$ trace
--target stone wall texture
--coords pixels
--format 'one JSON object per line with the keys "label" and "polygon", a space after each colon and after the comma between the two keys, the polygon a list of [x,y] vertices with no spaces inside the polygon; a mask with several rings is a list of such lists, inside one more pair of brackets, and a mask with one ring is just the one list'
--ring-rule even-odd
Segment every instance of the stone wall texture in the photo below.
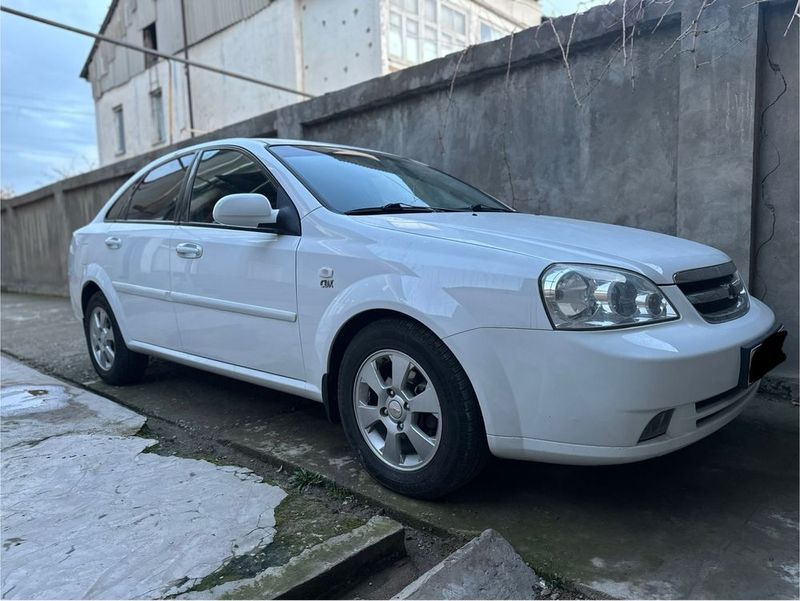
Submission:
{"label": "stone wall texture", "polygon": [[[449,172],[512,204],[519,210],[628,225],[696,240],[722,249],[734,259],[756,297],[766,300],[789,330],[789,359],[780,372],[796,378],[798,367],[798,72],[798,21],[786,32],[794,4],[775,0],[748,4],[731,0],[678,0],[672,3],[646,1],[598,7],[576,17],[566,16],[512,36],[246,120],[193,141],[239,136],[301,138],[359,145],[408,155]],[[156,155],[150,153],[59,182],[2,203],[2,287],[7,290],[66,294],[66,252],[72,231],[91,219],[118,185]],[[622,47],[624,5],[627,43]]]}

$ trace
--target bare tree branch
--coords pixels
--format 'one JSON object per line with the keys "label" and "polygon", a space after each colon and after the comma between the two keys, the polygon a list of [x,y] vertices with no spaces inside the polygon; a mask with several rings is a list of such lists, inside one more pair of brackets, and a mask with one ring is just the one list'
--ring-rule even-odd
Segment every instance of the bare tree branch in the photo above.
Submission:
{"label": "bare tree branch", "polygon": [[783,35],[786,36],[795,18],[800,19],[800,0],[798,0],[792,15]]}
{"label": "bare tree branch", "polygon": [[443,120],[438,133],[439,141],[442,155],[443,157],[445,149],[444,138],[445,133],[448,123],[449,115],[455,83],[457,77],[463,60],[466,54],[471,47],[469,46],[462,50],[458,58],[456,65],[449,87]]}
{"label": "bare tree branch", "polygon": [[569,50],[578,13],[574,13],[570,29],[569,37],[567,41],[566,48],[562,42],[561,38],[556,29],[553,19],[548,20],[559,47],[565,67],[567,75],[576,103],[580,108],[581,102],[576,89],[569,59]]}
{"label": "bare tree branch", "polygon": [[506,104],[504,112],[503,127],[502,133],[503,139],[503,157],[506,169],[511,195],[511,206],[515,209],[516,198],[514,184],[514,180],[511,169],[508,150],[508,137],[509,115],[511,106],[510,83],[510,78],[514,37],[514,33],[512,32],[509,39],[509,46],[505,80],[505,95]]}

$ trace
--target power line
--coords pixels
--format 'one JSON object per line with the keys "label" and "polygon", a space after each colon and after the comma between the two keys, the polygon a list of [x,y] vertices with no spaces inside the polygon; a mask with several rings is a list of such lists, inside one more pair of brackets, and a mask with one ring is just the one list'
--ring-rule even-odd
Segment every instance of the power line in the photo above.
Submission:
{"label": "power line", "polygon": [[0,6],[0,11],[47,25],[76,33],[133,50],[168,60],[177,62],[200,69],[206,70],[237,79],[305,97],[312,98],[311,94],[280,85],[267,82],[245,75],[228,71],[203,63],[199,63],[126,42],[113,39],[103,35],[94,33],[65,24],[4,6]]}

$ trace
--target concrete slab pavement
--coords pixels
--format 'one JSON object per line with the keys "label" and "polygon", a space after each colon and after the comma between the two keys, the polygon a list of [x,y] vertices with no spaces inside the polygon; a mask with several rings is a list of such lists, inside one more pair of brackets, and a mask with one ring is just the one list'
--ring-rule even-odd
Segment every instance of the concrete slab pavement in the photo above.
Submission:
{"label": "concrete slab pavement", "polygon": [[46,376],[6,357],[1,357],[2,387],[0,394],[0,415],[2,419],[2,598],[158,598],[186,591],[232,558],[269,544],[275,532],[275,509],[285,496],[283,489],[267,484],[244,468],[218,466],[205,461],[162,456],[144,451],[157,441],[134,436],[146,419],[108,400]]}
{"label": "concrete slab pavement", "polygon": [[448,530],[478,532],[492,527],[506,537],[540,575],[558,575],[614,597],[677,598],[798,598],[798,412],[790,402],[761,394],[738,419],[704,441],[672,455],[638,464],[599,468],[569,467],[496,460],[475,483],[439,503],[425,503],[394,495],[372,482],[355,461],[338,426],[327,423],[319,404],[164,362],[155,362],[144,383],[128,388],[112,388],[98,382],[91,368],[79,324],[71,317],[65,299],[4,294],[2,301],[3,349],[43,368],[112,396],[150,415],[181,425],[196,435],[228,443],[272,461],[312,470],[382,505],[401,517]]}
{"label": "concrete slab pavement", "polygon": [[524,562],[509,543],[495,531],[487,529],[479,536],[470,541],[395,595],[392,599],[538,599],[541,595],[540,579]]}

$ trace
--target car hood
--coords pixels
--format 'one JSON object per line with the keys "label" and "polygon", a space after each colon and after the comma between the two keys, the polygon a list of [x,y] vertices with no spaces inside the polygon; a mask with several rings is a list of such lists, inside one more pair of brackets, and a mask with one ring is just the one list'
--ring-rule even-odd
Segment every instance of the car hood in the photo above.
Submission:
{"label": "car hood", "polygon": [[525,255],[539,259],[544,265],[556,262],[576,262],[614,266],[639,272],[658,284],[672,284],[674,273],[688,269],[716,265],[730,261],[729,257],[720,251],[705,245],[663,234],[632,228],[601,223],[520,213],[422,213],[360,216],[356,218],[368,225],[423,236],[488,247]]}

